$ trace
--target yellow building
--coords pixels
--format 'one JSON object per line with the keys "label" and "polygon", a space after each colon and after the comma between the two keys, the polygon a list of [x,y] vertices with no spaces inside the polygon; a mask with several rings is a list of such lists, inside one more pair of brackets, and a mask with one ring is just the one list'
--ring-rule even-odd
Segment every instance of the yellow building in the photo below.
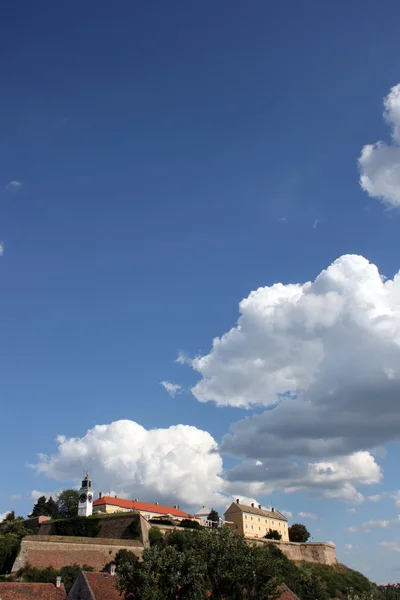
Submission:
{"label": "yellow building", "polygon": [[234,530],[241,532],[246,537],[256,537],[263,538],[267,534],[269,530],[277,530],[281,535],[282,541],[289,541],[288,528],[288,521],[286,517],[274,508],[267,510],[262,509],[260,505],[251,504],[250,506],[242,504],[241,505],[238,498],[237,501],[231,504],[225,513],[225,520],[234,524]]}

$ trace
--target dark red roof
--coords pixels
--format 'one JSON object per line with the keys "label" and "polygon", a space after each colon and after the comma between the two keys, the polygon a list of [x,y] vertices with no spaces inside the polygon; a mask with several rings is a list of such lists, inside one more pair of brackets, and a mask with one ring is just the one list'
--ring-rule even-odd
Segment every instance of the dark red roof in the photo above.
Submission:
{"label": "dark red roof", "polygon": [[279,596],[276,600],[299,600],[299,598],[284,584],[282,584],[282,585],[278,587]]}
{"label": "dark red roof", "polygon": [[104,572],[99,573],[97,572],[84,572],[83,574],[86,581],[91,592],[91,596],[92,600],[121,600],[121,596],[120,593],[116,587],[117,577]]}
{"label": "dark red roof", "polygon": [[59,588],[50,583],[34,583],[12,582],[0,582],[0,596],[1,600],[24,600],[28,598],[30,599],[43,600],[66,600],[66,593],[63,585]]}
{"label": "dark red roof", "polygon": [[182,518],[190,518],[189,514],[173,507],[130,500],[108,496],[104,496],[101,498],[96,499],[93,503],[95,507],[99,506],[110,505],[116,506],[127,509],[153,513],[157,513],[161,515],[170,515]]}

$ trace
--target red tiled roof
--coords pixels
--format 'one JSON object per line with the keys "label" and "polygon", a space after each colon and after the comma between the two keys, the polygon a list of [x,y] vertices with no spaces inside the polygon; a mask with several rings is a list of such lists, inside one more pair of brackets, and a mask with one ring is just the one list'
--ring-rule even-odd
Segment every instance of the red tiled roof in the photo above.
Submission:
{"label": "red tiled roof", "polygon": [[299,600],[299,598],[284,584],[283,584],[278,587],[279,596],[276,600]]}
{"label": "red tiled roof", "polygon": [[50,583],[33,583],[11,582],[0,582],[0,596],[1,600],[26,600],[26,598],[40,600],[66,600],[66,593],[63,585],[59,588]]}
{"label": "red tiled roof", "polygon": [[121,600],[121,597],[120,593],[116,587],[116,583],[118,580],[116,576],[111,576],[109,573],[85,572],[83,574],[85,579],[92,594],[91,597],[92,600]]}
{"label": "red tiled roof", "polygon": [[148,512],[157,513],[161,515],[170,515],[182,518],[189,518],[190,515],[178,509],[172,507],[142,502],[108,496],[104,496],[101,498],[97,498],[92,505],[97,506],[112,505],[127,509]]}

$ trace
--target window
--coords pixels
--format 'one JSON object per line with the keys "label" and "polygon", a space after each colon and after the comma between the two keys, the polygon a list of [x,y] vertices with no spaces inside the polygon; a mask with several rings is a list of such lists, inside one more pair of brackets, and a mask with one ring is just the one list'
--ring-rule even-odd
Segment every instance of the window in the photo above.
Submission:
{"label": "window", "polygon": [[272,525],[274,525],[274,521],[272,519]]}
{"label": "window", "polygon": [[248,525],[246,523],[245,527],[248,528]]}
{"label": "window", "polygon": [[245,519],[247,519],[247,515],[245,515]]}
{"label": "window", "polygon": [[261,527],[259,527],[259,532],[261,529]]}
{"label": "window", "polygon": [[251,525],[251,529],[253,529],[253,525]]}
{"label": "window", "polygon": [[258,518],[258,522],[260,522],[260,518]]}
{"label": "window", "polygon": [[253,520],[253,517],[251,515],[251,520]]}

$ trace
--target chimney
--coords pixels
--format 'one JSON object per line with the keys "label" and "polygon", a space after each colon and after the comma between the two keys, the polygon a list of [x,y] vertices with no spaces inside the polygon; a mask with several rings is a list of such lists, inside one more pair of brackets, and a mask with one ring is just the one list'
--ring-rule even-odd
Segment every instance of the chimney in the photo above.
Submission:
{"label": "chimney", "polygon": [[254,507],[254,503],[251,503],[251,507],[255,508]]}
{"label": "chimney", "polygon": [[115,563],[111,563],[110,566],[110,574],[111,576],[115,576],[116,572],[116,567]]}
{"label": "chimney", "polygon": [[102,499],[103,495],[103,493],[101,492],[99,492],[99,499]]}
{"label": "chimney", "polygon": [[115,498],[118,498],[117,494],[116,496],[115,494]]}
{"label": "chimney", "polygon": [[275,508],[273,506],[271,509],[271,512],[275,512]]}
{"label": "chimney", "polygon": [[258,507],[260,510],[262,508],[261,504],[259,504]]}
{"label": "chimney", "polygon": [[238,497],[236,500],[237,505],[238,504],[240,503],[240,499]]}
{"label": "chimney", "polygon": [[56,588],[60,588],[61,586],[61,577],[59,576],[57,576],[56,581]]}

